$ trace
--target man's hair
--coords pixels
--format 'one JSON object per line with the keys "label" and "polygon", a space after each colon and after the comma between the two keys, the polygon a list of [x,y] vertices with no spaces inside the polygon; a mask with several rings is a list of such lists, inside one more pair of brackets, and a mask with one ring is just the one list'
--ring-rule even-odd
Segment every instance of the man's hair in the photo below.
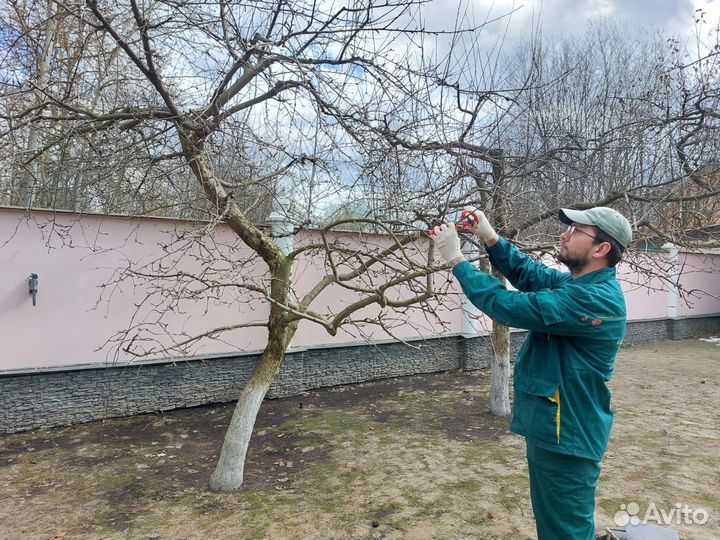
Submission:
{"label": "man's hair", "polygon": [[607,258],[609,267],[615,267],[621,260],[625,249],[612,237],[597,227],[594,227],[596,232],[595,239],[595,243],[598,244],[606,242],[610,244],[611,248],[610,252],[607,254]]}

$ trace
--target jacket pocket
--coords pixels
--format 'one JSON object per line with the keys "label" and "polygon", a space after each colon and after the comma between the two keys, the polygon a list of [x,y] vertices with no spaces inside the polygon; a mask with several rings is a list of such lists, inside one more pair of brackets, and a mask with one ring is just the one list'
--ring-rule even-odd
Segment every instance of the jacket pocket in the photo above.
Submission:
{"label": "jacket pocket", "polygon": [[554,396],[559,387],[559,383],[541,377],[528,374],[522,374],[515,382],[515,388],[519,391],[535,396],[548,398]]}
{"label": "jacket pocket", "polygon": [[561,409],[562,405],[558,382],[531,375],[522,375],[515,382],[516,415],[520,418],[526,436],[545,443],[560,444],[561,430]]}

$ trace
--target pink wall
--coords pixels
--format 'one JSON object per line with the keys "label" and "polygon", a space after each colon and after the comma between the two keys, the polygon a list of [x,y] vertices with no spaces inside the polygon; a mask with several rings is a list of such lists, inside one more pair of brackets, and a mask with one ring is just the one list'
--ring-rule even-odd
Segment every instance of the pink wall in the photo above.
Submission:
{"label": "pink wall", "polygon": [[714,313],[720,312],[720,255],[686,254],[680,253],[679,258],[679,267],[681,274],[680,281],[681,293],[686,295],[678,305],[678,316],[683,317]]}
{"label": "pink wall", "polygon": [[[227,286],[218,293],[199,293],[196,301],[176,300],[175,292],[157,288],[157,280],[137,278],[120,280],[128,268],[156,274],[161,261],[167,274],[200,273],[228,284],[266,285],[264,263],[223,225],[218,226],[197,243],[198,229],[193,224],[164,219],[85,215],[81,217],[71,213],[34,212],[29,216],[23,210],[0,208],[0,269],[0,335],[3,345],[0,369],[20,369],[108,362],[128,362],[135,358],[107,342],[119,331],[136,324],[152,330],[155,334],[146,347],[168,346],[190,336],[238,323],[265,322],[269,306],[258,294]],[[375,325],[361,322],[330,336],[322,326],[303,320],[291,345],[297,347],[397,338],[416,339],[441,332],[458,333],[461,325],[456,284],[438,276],[439,287],[455,290],[455,297],[434,308],[439,320],[445,321],[444,328],[432,323],[419,308],[410,308],[399,314],[387,308],[382,311],[387,332]],[[151,354],[148,358],[261,350],[267,340],[264,327],[225,331],[220,337],[195,343],[182,352]],[[325,273],[322,261],[302,255],[295,266],[294,289],[299,296],[310,290]],[[337,313],[356,298],[353,292],[335,286],[318,297],[312,308],[322,314]],[[28,293],[28,277],[31,272],[39,274],[39,291],[35,308]],[[295,239],[296,246],[319,241],[317,233],[300,232]],[[356,316],[361,319],[378,320],[379,307],[369,307]],[[354,233],[337,235],[333,242],[354,243]],[[365,240],[387,246],[389,239],[377,236]],[[423,246],[407,249],[416,256]],[[203,266],[203,260],[214,261]]]}
{"label": "pink wall", "polygon": [[[102,362],[127,361],[132,357],[101,347],[118,331],[126,327],[134,316],[139,323],[153,324],[154,316],[150,303],[163,307],[164,295],[153,291],[151,286],[136,280],[116,283],[130,262],[146,264],[158,258],[161,244],[168,245],[173,235],[192,232],[192,225],[168,220],[89,216],[35,212],[29,218],[23,211],[0,210],[0,266],[2,273],[0,284],[0,330],[3,346],[1,369],[28,368]],[[205,304],[190,306],[188,302],[180,303],[174,317],[167,319],[169,333],[205,331],[238,319],[263,321],[267,310],[265,303],[256,301],[234,306]],[[247,329],[224,334],[221,342],[210,342],[192,352],[208,353],[250,348],[263,339],[262,329]],[[184,245],[176,245],[177,251],[167,259],[181,259],[178,270],[192,271],[200,266],[195,253],[183,250]],[[28,293],[28,277],[31,272],[39,274],[39,291],[35,308]],[[214,231],[218,251],[226,250],[233,240],[227,229]]]}
{"label": "pink wall", "polygon": [[[460,333],[459,286],[453,281],[447,283],[446,276],[435,276],[433,284],[436,290],[449,290],[452,296],[440,303],[431,302],[436,319],[429,318],[419,307],[408,307],[399,312],[389,309],[381,309],[377,304],[364,309],[356,315],[355,319],[377,320],[380,313],[387,331],[374,324],[349,325],[345,328],[341,327],[336,336],[332,336],[321,326],[309,321],[302,321],[292,343],[293,347],[306,347],[327,344],[335,344],[373,340],[385,340],[394,338],[411,339],[434,336],[440,333]],[[328,271],[324,255],[307,254],[298,258],[293,271],[294,290],[299,297],[309,292]],[[312,309],[322,314],[336,314],[359,298],[355,292],[338,286],[331,286],[313,302]],[[295,248],[320,242],[319,234],[314,231],[300,231],[295,237]],[[332,245],[344,245],[351,248],[358,246],[357,233],[339,233],[332,236]],[[407,246],[406,253],[412,260],[423,260],[428,245],[426,241]],[[383,249],[391,244],[389,237],[363,234],[363,244]],[[387,280],[388,275],[381,273],[372,275],[372,282],[353,280],[352,285],[369,287]],[[396,289],[389,292],[388,299],[397,300],[413,296],[407,288]],[[400,261],[387,261],[398,269]],[[446,326],[442,330],[438,321],[443,321]]]}
{"label": "pink wall", "polygon": [[[154,331],[154,338],[146,347],[166,346],[195,334],[238,323],[264,322],[269,308],[263,299],[237,285],[264,285],[265,265],[222,224],[209,231],[190,223],[156,218],[134,218],[86,215],[81,217],[71,213],[32,212],[0,208],[0,336],[2,343],[1,369],[22,369],[108,362],[126,362],[134,359],[107,341],[134,322]],[[299,347],[393,339],[415,339],[461,331],[460,297],[456,283],[446,275],[436,275],[435,288],[452,293],[440,304],[431,303],[436,320],[415,307],[399,311],[369,307],[355,317],[368,321],[340,330],[334,338],[319,325],[303,320],[291,346]],[[681,303],[680,316],[720,313],[720,256],[686,256],[682,286],[713,292],[695,299],[690,307]],[[624,265],[621,275],[626,292],[631,319],[662,318],[667,315],[667,295],[661,282],[644,283],[629,265]],[[260,350],[265,342],[265,328],[244,328],[223,333],[218,339],[206,339],[187,348],[183,354],[209,354]],[[119,280],[130,265],[151,275],[160,272],[159,263],[166,277],[202,273],[232,286],[202,292],[200,282],[175,278],[176,290],[159,289],[156,278]],[[310,290],[327,271],[323,257],[302,255],[294,268],[294,291],[299,296]],[[354,292],[335,286],[323,293],[311,307],[323,315],[337,313],[358,297]],[[34,308],[28,290],[28,277],[31,272],[39,274],[38,305]],[[316,231],[300,231],[295,238],[295,247],[320,241]],[[356,233],[344,233],[333,236],[332,243],[352,246],[358,242]],[[408,246],[408,260],[425,257],[426,242]],[[388,237],[364,235],[363,241],[382,247],[389,244]],[[178,299],[178,294],[191,288],[196,294],[195,300]],[[490,329],[490,320],[482,316],[480,334]],[[370,324],[381,314],[387,329]],[[665,254],[654,256],[654,264],[664,264]],[[152,355],[148,358],[183,355],[176,352]],[[409,292],[400,290],[393,293],[397,299]]]}
{"label": "pink wall", "polygon": [[[630,253],[618,268],[618,277],[621,283],[625,296],[629,320],[636,320],[664,318],[668,315],[668,283],[659,276],[668,276],[668,254],[664,252],[649,253],[645,252]],[[720,312],[720,306],[716,311]]]}

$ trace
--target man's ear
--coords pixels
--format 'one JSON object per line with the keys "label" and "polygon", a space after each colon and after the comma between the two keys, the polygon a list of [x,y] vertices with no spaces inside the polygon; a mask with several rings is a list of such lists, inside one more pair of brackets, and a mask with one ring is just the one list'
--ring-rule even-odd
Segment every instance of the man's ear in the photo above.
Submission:
{"label": "man's ear", "polygon": [[595,246],[594,253],[594,257],[599,258],[603,258],[607,256],[612,250],[612,246],[607,242],[603,242]]}

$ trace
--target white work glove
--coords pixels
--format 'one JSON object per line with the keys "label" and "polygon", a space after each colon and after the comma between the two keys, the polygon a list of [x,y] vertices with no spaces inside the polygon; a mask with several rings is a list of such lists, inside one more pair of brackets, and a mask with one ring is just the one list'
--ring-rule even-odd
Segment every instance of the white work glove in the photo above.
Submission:
{"label": "white work glove", "polygon": [[[486,243],[498,238],[498,236],[496,232],[490,224],[484,212],[473,207],[465,207],[462,212],[461,217],[462,226],[464,230],[468,230],[480,238]],[[469,222],[474,220],[474,226]],[[472,219],[467,219],[469,217]]]}
{"label": "white work glove", "polygon": [[448,264],[456,259],[464,259],[461,249],[460,239],[457,232],[454,224],[442,224],[434,228],[434,241],[441,255]]}

